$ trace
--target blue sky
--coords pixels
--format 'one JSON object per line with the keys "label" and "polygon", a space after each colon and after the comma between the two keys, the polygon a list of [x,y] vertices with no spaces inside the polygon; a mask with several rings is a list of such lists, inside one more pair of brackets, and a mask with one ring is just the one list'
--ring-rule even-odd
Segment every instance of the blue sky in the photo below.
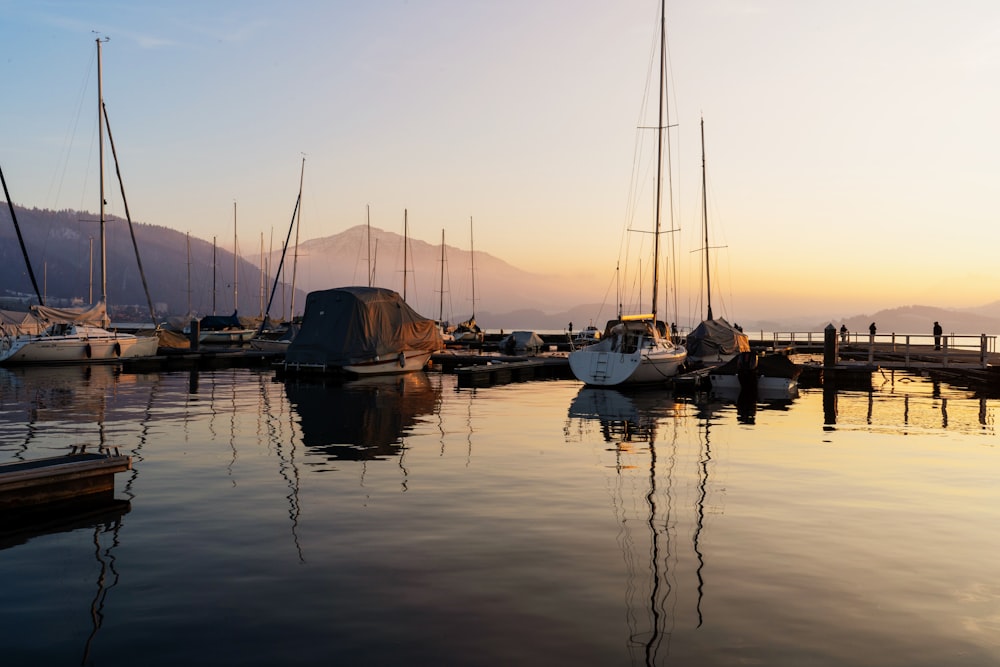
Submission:
{"label": "blue sky", "polygon": [[[95,32],[111,38],[103,47],[104,92],[134,218],[231,246],[233,200],[238,203],[241,252],[253,255],[264,237],[282,238],[297,194],[300,162],[306,156],[302,238],[323,237],[363,223],[370,204],[374,226],[402,233],[405,207],[412,236],[437,244],[443,227],[451,244],[466,246],[469,216],[476,220],[476,246],[521,268],[579,284],[583,303],[603,294],[623,247],[635,251],[643,242],[623,230],[652,225],[648,207],[629,205],[630,183],[648,193],[651,147],[652,104],[642,104],[655,42],[656,0],[570,0],[306,2],[89,2],[0,0],[0,59],[5,102],[0,109],[0,158],[15,204],[45,208],[96,209]],[[676,0],[667,3],[676,233],[673,238],[682,313],[699,303],[701,227],[699,117],[706,122],[710,222],[716,314],[737,319],[812,312],[839,316],[909,304],[969,306],[997,300],[995,254],[1000,238],[995,190],[1000,179],[1000,5],[989,0],[911,1]],[[124,212],[112,194],[111,213]]]}

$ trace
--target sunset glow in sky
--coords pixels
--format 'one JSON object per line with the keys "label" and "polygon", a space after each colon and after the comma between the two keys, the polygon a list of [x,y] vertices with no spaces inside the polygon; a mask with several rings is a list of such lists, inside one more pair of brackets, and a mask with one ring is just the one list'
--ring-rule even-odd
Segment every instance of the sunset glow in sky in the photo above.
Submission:
{"label": "sunset glow in sky", "polygon": [[[264,236],[282,238],[295,204],[302,156],[306,155],[302,239],[329,236],[364,222],[370,204],[373,226],[402,233],[405,208],[411,236],[436,244],[444,227],[452,245],[467,245],[469,217],[475,218],[476,248],[532,272],[576,280],[584,303],[601,299],[618,261],[627,225],[650,227],[653,214],[643,208],[629,222],[629,192],[637,142],[652,156],[652,101],[643,102],[656,45],[658,0],[571,0],[245,1],[145,3],[0,0],[0,59],[5,103],[0,107],[0,160],[15,204],[28,207],[97,210],[95,32],[111,38],[103,47],[104,91],[133,218],[232,246],[232,203],[238,201],[241,253],[251,256]],[[804,313],[840,316],[902,305],[973,306],[997,300],[1000,166],[1000,3],[990,0],[925,1],[673,0],[667,3],[673,179],[679,233],[674,237],[682,313],[699,299],[702,243],[699,117],[705,118],[716,315],[735,319]],[[651,165],[641,162],[635,187],[651,188]],[[124,215],[117,196],[110,196],[110,213]]]}

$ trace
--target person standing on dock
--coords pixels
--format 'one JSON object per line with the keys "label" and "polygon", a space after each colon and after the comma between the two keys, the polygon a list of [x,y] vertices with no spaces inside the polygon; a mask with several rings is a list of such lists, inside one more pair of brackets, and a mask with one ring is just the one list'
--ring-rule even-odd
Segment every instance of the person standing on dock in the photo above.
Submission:
{"label": "person standing on dock", "polygon": [[842,323],[840,330],[840,337],[842,343],[847,343],[848,339],[848,330],[845,324]]}
{"label": "person standing on dock", "polygon": [[941,350],[941,337],[943,333],[943,329],[937,320],[935,321],[933,326],[934,346],[934,350]]}
{"label": "person standing on dock", "polygon": [[869,327],[870,334],[873,339],[876,334],[876,330],[877,331],[875,322],[872,322]]}

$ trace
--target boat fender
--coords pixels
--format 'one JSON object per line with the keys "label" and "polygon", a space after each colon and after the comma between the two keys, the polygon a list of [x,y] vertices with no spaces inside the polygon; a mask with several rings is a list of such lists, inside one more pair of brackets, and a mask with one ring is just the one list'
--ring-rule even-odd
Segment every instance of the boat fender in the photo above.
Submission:
{"label": "boat fender", "polygon": [[120,343],[116,341],[114,345],[114,352],[116,357],[120,357],[121,355],[121,348]]}
{"label": "boat fender", "polygon": [[406,361],[405,353],[404,352],[400,352],[398,357],[398,361],[400,368],[405,367]]}
{"label": "boat fender", "polygon": [[91,358],[92,356],[92,351],[90,343],[87,343],[84,349],[86,358]]}

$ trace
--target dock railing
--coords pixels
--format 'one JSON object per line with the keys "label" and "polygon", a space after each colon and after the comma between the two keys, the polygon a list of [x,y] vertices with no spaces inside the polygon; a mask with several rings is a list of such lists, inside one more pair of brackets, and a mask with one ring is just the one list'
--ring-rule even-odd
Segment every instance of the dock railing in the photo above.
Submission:
{"label": "dock railing", "polygon": [[[877,334],[850,331],[843,337],[838,331],[838,342],[841,348],[857,351],[867,349],[869,363],[874,361],[876,350],[880,353],[902,354],[905,362],[908,366],[914,356],[934,356],[935,362],[946,366],[953,361],[969,362],[973,358],[983,368],[987,367],[996,351],[996,335],[982,334],[967,335],[951,333],[940,335],[940,344],[936,345],[935,337],[931,334],[901,334],[897,333]],[[822,348],[824,343],[824,332],[774,332],[770,334],[761,332],[759,341],[772,345],[774,349],[787,348],[815,351]]]}

